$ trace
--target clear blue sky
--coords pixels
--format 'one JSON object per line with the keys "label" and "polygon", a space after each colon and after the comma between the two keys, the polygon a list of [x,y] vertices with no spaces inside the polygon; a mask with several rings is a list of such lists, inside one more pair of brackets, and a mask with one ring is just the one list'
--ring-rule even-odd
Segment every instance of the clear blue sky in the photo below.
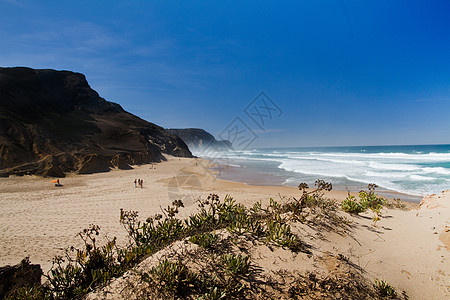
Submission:
{"label": "clear blue sky", "polygon": [[[23,66],[70,70],[84,73],[92,87],[108,100],[119,103],[127,110],[164,127],[201,127],[217,135],[239,116],[258,136],[253,146],[310,146],[450,143],[450,1],[243,1],[62,1],[0,0],[0,66]],[[263,131],[245,115],[244,109],[263,90],[284,113],[267,121]]]}

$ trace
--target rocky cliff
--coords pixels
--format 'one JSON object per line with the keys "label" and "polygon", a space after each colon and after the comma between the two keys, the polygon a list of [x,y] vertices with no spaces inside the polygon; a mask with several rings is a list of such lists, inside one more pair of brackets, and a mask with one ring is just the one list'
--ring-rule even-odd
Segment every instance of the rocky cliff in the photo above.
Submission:
{"label": "rocky cliff", "polygon": [[233,149],[231,141],[225,140],[216,140],[213,135],[202,129],[194,128],[190,128],[186,129],[167,129],[167,131],[180,137],[189,147],[193,151],[197,150],[202,151],[210,149],[216,151],[232,150]]}
{"label": "rocky cliff", "polygon": [[185,143],[178,137],[166,131],[161,127],[143,120],[138,117],[123,110],[120,105],[107,101],[99,96],[97,92],[91,89],[84,75],[68,71],[40,70],[19,67],[15,68],[0,68],[0,176],[32,174],[63,177],[65,172],[91,173],[107,171],[114,167],[125,169],[134,164],[157,162],[164,160],[162,153],[178,156],[191,157],[192,155]]}

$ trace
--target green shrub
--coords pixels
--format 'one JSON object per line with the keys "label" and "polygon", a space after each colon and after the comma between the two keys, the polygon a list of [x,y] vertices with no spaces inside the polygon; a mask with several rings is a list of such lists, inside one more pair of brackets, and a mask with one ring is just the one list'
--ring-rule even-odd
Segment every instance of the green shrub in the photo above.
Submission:
{"label": "green shrub", "polygon": [[268,221],[267,226],[268,226],[267,231],[267,240],[273,242],[279,246],[286,247],[292,250],[299,250],[300,242],[295,234],[291,233],[290,225],[286,224],[282,218],[278,214],[273,219]]}
{"label": "green shrub", "polygon": [[207,274],[203,274],[200,276],[201,280],[199,287],[201,297],[197,299],[217,300],[222,299],[238,299],[243,298],[241,293],[245,287],[244,283],[240,283],[236,275],[236,274],[231,273],[231,276],[222,276],[221,272],[217,272],[220,273],[211,277]]}
{"label": "green shrub", "polygon": [[360,201],[364,208],[377,209],[378,206],[382,206],[386,204],[386,200],[383,198],[378,196],[374,191],[376,187],[379,187],[377,185],[373,184],[369,184],[368,187],[368,192],[363,190],[359,192]]}
{"label": "green shrub", "polygon": [[358,214],[369,209],[373,211],[374,215],[373,219],[375,223],[381,219],[381,211],[383,207],[387,202],[383,197],[380,197],[374,192],[377,185],[373,184],[368,184],[368,191],[361,190],[359,193],[359,202],[355,196],[349,194],[347,198],[342,202],[341,209],[349,213]]}
{"label": "green shrub", "polygon": [[405,210],[407,209],[407,205],[400,200],[400,198],[395,198],[389,201],[386,200],[385,206],[392,209],[398,209]]}
{"label": "green shrub", "polygon": [[197,275],[189,271],[188,268],[179,262],[172,262],[167,259],[163,259],[157,266],[151,268],[150,272],[142,274],[142,279],[147,282],[151,284],[155,284],[159,289],[163,289],[168,292],[177,294],[184,288],[193,283],[197,282]]}
{"label": "green shrub", "polygon": [[211,249],[216,247],[220,239],[220,238],[217,234],[213,233],[204,233],[200,234],[197,234],[190,237],[189,240],[190,241],[206,249]]}
{"label": "green shrub", "polygon": [[21,299],[34,300],[51,299],[49,295],[46,294],[44,288],[41,286],[30,286],[28,285],[23,287],[15,289],[11,291],[6,295],[4,299],[7,300],[17,300]]}
{"label": "green shrub", "polygon": [[354,214],[358,214],[365,211],[366,209],[361,203],[357,201],[355,196],[351,195],[347,195],[349,196],[342,202],[341,207],[344,211],[350,213]]}
{"label": "green shrub", "polygon": [[208,291],[204,293],[202,298],[200,299],[214,300],[225,299],[227,296],[227,291],[222,288],[218,286],[213,286],[209,287]]}
{"label": "green shrub", "polygon": [[222,262],[224,265],[226,270],[233,274],[240,274],[244,275],[248,273],[249,272],[250,262],[250,257],[248,256],[243,256],[240,254],[235,255],[233,254],[224,254],[222,257]]}
{"label": "green shrub", "polygon": [[[70,247],[66,252],[65,258],[58,256],[54,258],[52,268],[46,276],[47,280],[46,289],[56,298],[73,298],[84,294],[91,290],[93,286],[107,283],[110,279],[121,275],[124,271],[116,259],[116,238],[101,247],[96,246],[96,238],[99,234],[99,226],[91,224],[89,228],[83,230],[79,235],[84,243],[84,249],[78,249],[74,247]],[[75,253],[75,257],[73,257],[72,253]]]}
{"label": "green shrub", "polygon": [[395,289],[384,280],[376,279],[373,285],[378,294],[383,297],[396,298],[397,296]]}

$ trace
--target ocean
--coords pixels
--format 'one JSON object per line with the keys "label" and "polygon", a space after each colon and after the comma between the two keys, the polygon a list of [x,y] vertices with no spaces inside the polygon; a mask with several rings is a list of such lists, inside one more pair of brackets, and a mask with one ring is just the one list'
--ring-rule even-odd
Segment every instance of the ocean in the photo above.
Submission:
{"label": "ocean", "polygon": [[280,185],[297,187],[300,182],[307,182],[311,187],[318,178],[332,183],[334,189],[339,190],[359,191],[371,183],[377,184],[379,193],[391,197],[390,192],[396,192],[406,194],[400,199],[417,202],[425,195],[437,193],[450,188],[450,145],[409,145],[405,146],[322,147],[308,148],[259,148],[242,151],[231,151],[213,154],[209,157],[198,153],[194,154],[211,160],[220,165],[216,169],[219,178],[223,179],[243,182],[255,185]]}

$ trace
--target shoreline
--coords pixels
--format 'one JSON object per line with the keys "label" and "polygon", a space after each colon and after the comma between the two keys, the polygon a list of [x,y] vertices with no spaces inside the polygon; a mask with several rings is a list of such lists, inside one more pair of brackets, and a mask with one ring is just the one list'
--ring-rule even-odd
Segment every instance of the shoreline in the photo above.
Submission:
{"label": "shoreline", "polygon": [[[210,169],[214,172],[214,174],[218,180],[224,180],[232,182],[238,182],[243,183],[250,186],[264,186],[295,188],[297,187],[281,184],[275,184],[272,180],[266,178],[272,175],[266,174],[251,174],[252,177],[250,179],[244,180],[244,176],[239,176],[238,172],[237,172],[235,167],[227,165],[222,165],[218,166],[214,164]],[[409,194],[404,193],[392,190],[382,189],[379,186],[375,191],[376,193],[389,199],[399,198],[402,202],[406,202],[410,203],[419,204],[422,199],[426,196],[420,196]],[[342,186],[333,186],[333,191],[341,193],[342,192],[347,193],[349,192],[354,195],[357,195],[361,189],[356,189],[354,188],[348,189]],[[208,159],[204,158],[198,158],[205,161],[209,161]],[[222,170],[227,170],[223,173],[227,174],[221,174]],[[315,186],[310,186],[311,189]]]}

